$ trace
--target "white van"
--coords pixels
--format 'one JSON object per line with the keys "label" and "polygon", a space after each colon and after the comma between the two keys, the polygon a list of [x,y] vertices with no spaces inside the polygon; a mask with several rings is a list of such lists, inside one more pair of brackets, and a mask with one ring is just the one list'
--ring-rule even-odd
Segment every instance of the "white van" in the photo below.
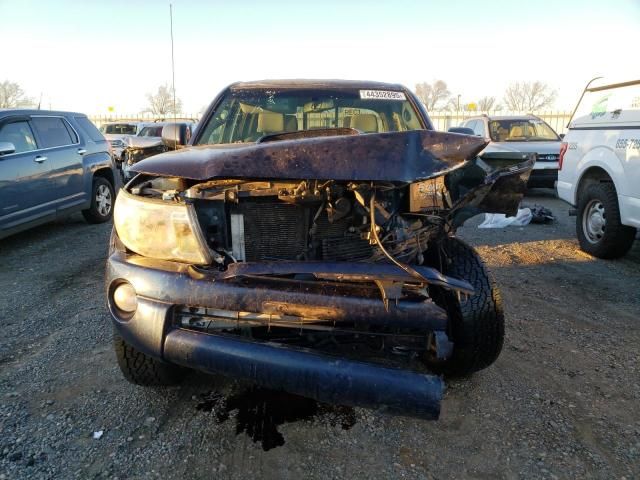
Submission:
{"label": "white van", "polygon": [[624,255],[631,248],[640,224],[640,80],[597,86],[587,85],[568,125],[568,131],[561,146],[557,187],[559,197],[576,207],[576,230],[581,249],[590,254],[602,258],[616,258]]}

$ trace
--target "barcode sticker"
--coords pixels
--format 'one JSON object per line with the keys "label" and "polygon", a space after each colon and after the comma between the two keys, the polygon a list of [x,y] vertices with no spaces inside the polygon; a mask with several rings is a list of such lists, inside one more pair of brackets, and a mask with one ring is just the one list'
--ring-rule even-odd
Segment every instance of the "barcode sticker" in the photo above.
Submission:
{"label": "barcode sticker", "polygon": [[405,94],[402,92],[393,91],[377,90],[360,90],[360,98],[368,100],[388,100],[405,101],[406,99]]}

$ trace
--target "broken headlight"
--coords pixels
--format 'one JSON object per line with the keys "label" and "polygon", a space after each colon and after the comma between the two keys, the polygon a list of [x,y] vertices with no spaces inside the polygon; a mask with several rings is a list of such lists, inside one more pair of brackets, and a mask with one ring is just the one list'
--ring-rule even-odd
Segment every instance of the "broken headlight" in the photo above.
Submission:
{"label": "broken headlight", "polygon": [[114,225],[119,238],[126,247],[134,252],[147,257],[203,265],[211,263],[211,255],[206,244],[198,223],[195,211],[192,205],[173,203],[161,200],[134,196],[122,190],[117,197],[114,212]]}

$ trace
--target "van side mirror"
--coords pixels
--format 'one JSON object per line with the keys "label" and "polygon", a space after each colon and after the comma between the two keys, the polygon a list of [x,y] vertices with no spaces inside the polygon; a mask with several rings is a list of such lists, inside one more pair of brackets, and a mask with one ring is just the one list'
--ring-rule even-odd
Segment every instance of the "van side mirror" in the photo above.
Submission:
{"label": "van side mirror", "polygon": [[0,142],[0,156],[8,154],[15,153],[16,149],[15,145],[13,143],[9,142]]}
{"label": "van side mirror", "polygon": [[175,150],[186,145],[190,139],[191,133],[187,124],[183,123],[169,123],[163,127],[161,136],[163,144],[170,150]]}
{"label": "van side mirror", "polygon": [[559,134],[560,139],[564,139],[565,135],[566,134],[563,133]]}
{"label": "van side mirror", "polygon": [[475,135],[474,131],[470,128],[464,127],[452,127],[448,129],[448,133],[453,133],[469,135]]}

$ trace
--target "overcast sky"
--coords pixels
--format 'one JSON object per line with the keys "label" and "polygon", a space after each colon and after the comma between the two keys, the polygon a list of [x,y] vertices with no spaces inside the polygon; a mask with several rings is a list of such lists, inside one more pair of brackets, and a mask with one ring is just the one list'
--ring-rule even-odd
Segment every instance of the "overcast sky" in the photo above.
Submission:
{"label": "overcast sky", "polygon": [[[380,80],[402,83],[412,88],[419,81],[445,80],[453,95],[461,94],[464,104],[485,95],[501,98],[506,85],[515,80],[543,80],[559,92],[557,107],[571,108],[588,79],[601,74],[614,79],[640,79],[638,52],[640,25],[640,0],[591,0],[507,2],[477,1],[416,1],[360,2],[344,0],[300,1],[209,1],[173,0],[177,95],[183,100],[185,113],[197,113],[226,85],[234,81],[268,78],[335,78]],[[0,81],[7,79],[19,83],[31,97],[43,96],[42,108],[75,110],[93,114],[105,113],[110,105],[119,113],[137,113],[146,106],[145,94],[171,81],[169,2],[146,0],[58,1],[0,0]]]}

